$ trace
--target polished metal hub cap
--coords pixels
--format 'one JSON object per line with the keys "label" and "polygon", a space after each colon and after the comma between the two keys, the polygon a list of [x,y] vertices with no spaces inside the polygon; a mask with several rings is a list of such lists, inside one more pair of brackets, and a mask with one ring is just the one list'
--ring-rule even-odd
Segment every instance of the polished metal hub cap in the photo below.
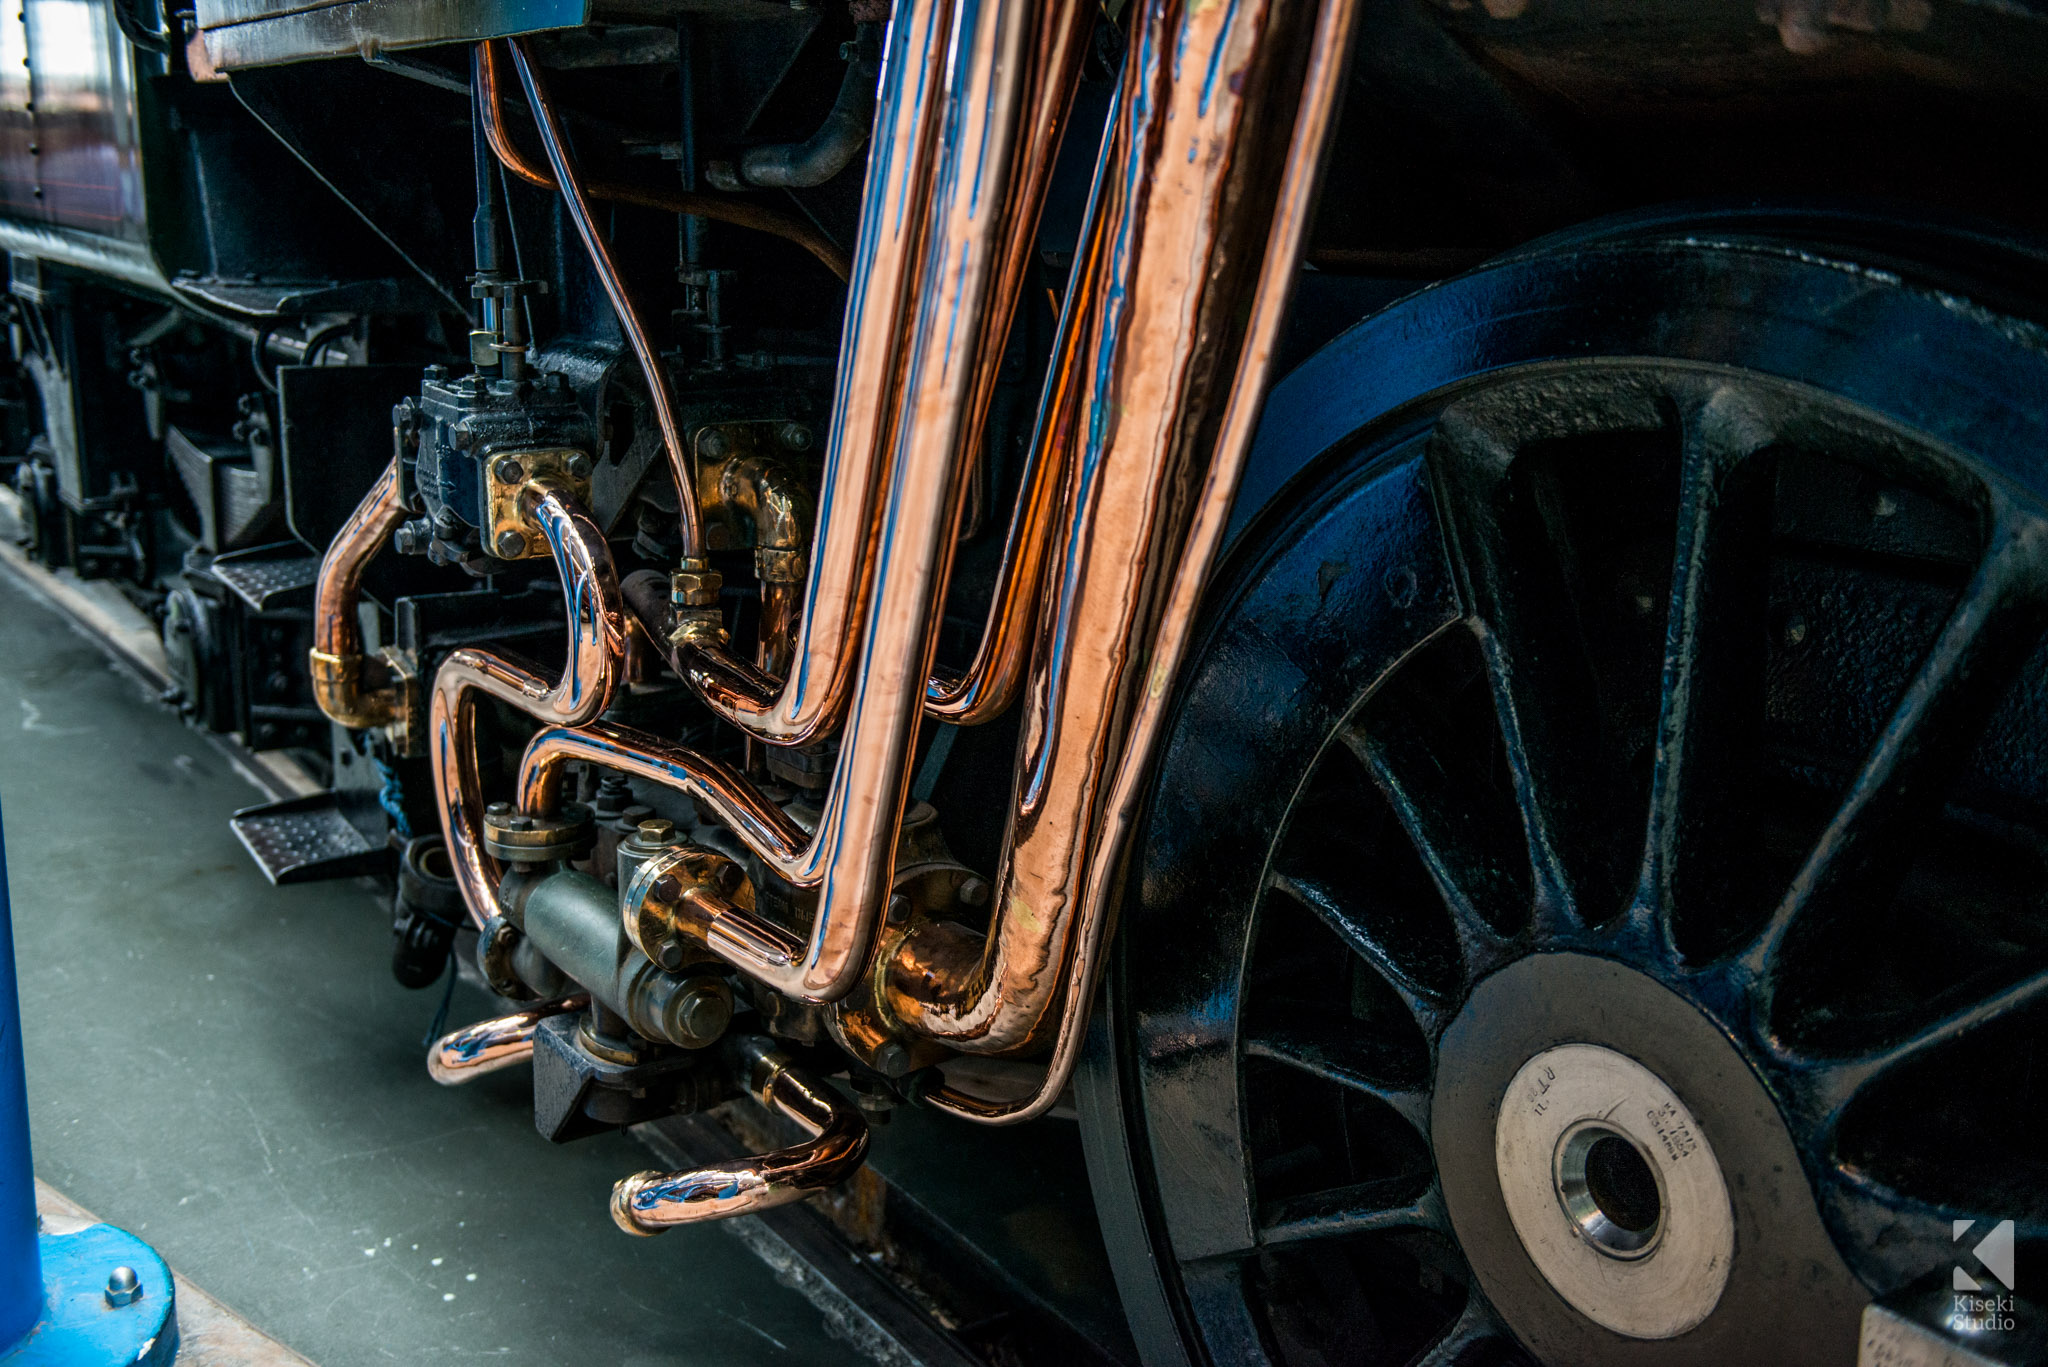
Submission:
{"label": "polished metal hub cap", "polygon": [[1726,1185],[1712,1148],[1685,1103],[1657,1076],[1623,1053],[1600,1046],[1574,1043],[1546,1049],[1527,1061],[1509,1084],[1495,1130],[1495,1162],[1508,1212],[1523,1247],[1551,1287],[1580,1313],[1617,1333],[1644,1339],[1669,1338],[1697,1326],[1717,1305],[1733,1262],[1735,1233]]}

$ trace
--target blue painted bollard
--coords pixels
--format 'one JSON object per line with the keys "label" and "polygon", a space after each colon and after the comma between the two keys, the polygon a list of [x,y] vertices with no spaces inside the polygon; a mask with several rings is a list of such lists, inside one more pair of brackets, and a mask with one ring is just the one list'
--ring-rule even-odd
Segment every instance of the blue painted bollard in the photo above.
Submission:
{"label": "blue painted bollard", "polygon": [[109,1367],[112,1363],[167,1367],[178,1350],[173,1282],[167,1266],[145,1242],[104,1222],[40,1225],[36,1209],[18,995],[6,874],[4,832],[0,832],[0,1367]]}

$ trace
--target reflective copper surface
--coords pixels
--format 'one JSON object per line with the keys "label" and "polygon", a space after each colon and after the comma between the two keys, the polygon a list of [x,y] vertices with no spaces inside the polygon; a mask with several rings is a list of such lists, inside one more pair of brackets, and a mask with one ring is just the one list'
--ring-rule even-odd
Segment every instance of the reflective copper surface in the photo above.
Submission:
{"label": "reflective copper surface", "polygon": [[[1054,1041],[1055,1052],[1039,1094],[1023,1103],[992,1103],[948,1088],[934,1099],[941,1107],[980,1121],[1016,1121],[1048,1110],[1072,1071],[1124,833],[1135,810],[1168,693],[1249,446],[1292,279],[1341,73],[1354,0],[1331,0],[1320,13],[1297,112],[1290,70],[1301,34],[1277,4],[1148,11],[1132,40],[1120,112],[1092,213],[1108,241],[1083,374],[1089,420],[1055,563],[1063,568],[1033,666],[1008,855],[996,885],[997,924],[982,954],[958,927],[936,921],[913,930],[889,967],[887,1009],[911,1031],[972,1052],[1020,1052]],[[1265,261],[1248,324],[1234,318],[1250,262]],[[1261,155],[1292,126],[1292,144],[1277,186]]]}
{"label": "reflective copper surface", "polygon": [[864,1161],[869,1128],[857,1109],[836,1091],[793,1065],[768,1039],[757,1037],[739,1043],[749,1067],[748,1090],[765,1106],[801,1126],[813,1138],[787,1149],[683,1172],[640,1172],[615,1184],[610,1205],[615,1222],[628,1233],[650,1237],[677,1225],[707,1221],[774,1208],[806,1197],[849,1176]]}
{"label": "reflective copper surface", "polygon": [[388,725],[398,718],[399,704],[395,688],[367,686],[365,672],[379,667],[365,658],[358,612],[363,571],[404,519],[405,510],[398,492],[398,464],[396,456],[336,535],[323,558],[317,580],[309,667],[316,704],[335,724],[354,729]]}
{"label": "reflective copper surface", "polygon": [[531,480],[521,492],[521,506],[549,544],[563,587],[569,635],[563,671],[553,678],[537,666],[476,647],[461,647],[448,655],[435,675],[429,723],[428,747],[442,827],[455,875],[470,913],[480,927],[502,911],[496,892],[497,863],[482,847],[477,823],[484,804],[477,767],[475,694],[481,691],[545,723],[572,726],[592,720],[608,705],[624,668],[627,624],[615,571],[602,531],[565,490],[548,480]]}
{"label": "reflective copper surface", "polygon": [[[613,727],[590,743],[553,733],[530,747],[522,776],[522,806],[551,797],[562,760],[608,749],[646,775],[671,771],[790,882],[819,889],[818,909],[805,952],[795,963],[782,960],[787,932],[738,911],[710,922],[708,946],[760,981],[797,997],[831,1001],[851,990],[867,961],[888,883],[912,748],[923,705],[941,588],[946,578],[977,376],[999,355],[981,340],[984,328],[1005,328],[1016,299],[993,299],[994,288],[1023,277],[998,265],[1030,241],[1015,225],[1020,214],[1035,219],[1037,204],[1016,202],[1010,178],[1031,167],[1034,185],[1056,125],[1033,125],[1025,116],[1031,77],[1048,54],[1031,46],[1060,28],[1026,6],[962,4],[963,26],[939,65],[950,84],[928,97],[938,105],[940,140],[933,174],[932,207],[901,380],[909,399],[894,419],[891,469],[877,552],[875,603],[865,630],[858,681],[841,740],[841,757],[813,838],[786,854],[772,831],[761,841],[762,803],[751,789],[729,787],[700,755]],[[853,345],[842,367],[842,387],[860,367],[865,348]],[[909,15],[939,24],[943,5]],[[841,388],[842,403],[858,406],[859,389]],[[821,531],[835,532],[833,514],[822,510]],[[1087,22],[1061,6],[1067,24]]]}
{"label": "reflective copper surface", "polygon": [[585,1009],[589,1001],[588,995],[578,994],[543,1003],[515,1013],[473,1024],[445,1035],[434,1044],[426,1058],[430,1077],[443,1086],[459,1085],[530,1059],[534,1050],[533,1035],[541,1019]]}

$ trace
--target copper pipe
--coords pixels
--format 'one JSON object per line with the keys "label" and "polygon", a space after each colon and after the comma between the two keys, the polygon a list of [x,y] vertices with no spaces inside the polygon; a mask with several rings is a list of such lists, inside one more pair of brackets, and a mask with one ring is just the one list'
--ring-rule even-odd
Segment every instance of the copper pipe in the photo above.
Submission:
{"label": "copper pipe", "polygon": [[[1018,5],[973,7],[974,29],[953,35],[954,50],[945,59],[944,139],[935,177],[930,233],[901,385],[907,400],[899,417],[880,542],[889,550],[865,639],[859,684],[841,741],[841,757],[813,838],[789,853],[749,833],[759,813],[718,782],[699,755],[612,727],[599,741],[558,730],[536,737],[522,766],[521,806],[536,811],[554,797],[565,760],[629,761],[650,778],[665,769],[724,820],[786,881],[819,889],[819,909],[801,958],[786,960],[787,932],[738,908],[710,922],[706,939],[711,950],[777,991],[811,1000],[834,1000],[851,990],[860,977],[888,890],[897,823],[905,802],[908,764],[927,684],[937,608],[957,520],[969,404],[981,363],[1000,354],[984,344],[980,329],[1006,323],[1016,299],[991,300],[997,256],[1029,238],[1015,227],[1021,207],[1010,196],[1011,177],[1049,153],[1042,127],[1017,128],[1027,63],[1027,21],[1038,14]],[[1087,13],[1057,4],[1065,23],[1086,23]],[[842,375],[842,403],[858,397]]]}
{"label": "copper pipe", "polygon": [[701,521],[687,453],[675,415],[668,377],[603,234],[599,231],[557,115],[537,66],[529,59],[523,39],[509,40],[514,63],[534,114],[543,145],[567,209],[641,369],[677,488],[682,559],[699,561],[703,554]]}
{"label": "copper pipe", "polygon": [[366,688],[362,674],[373,663],[365,657],[358,613],[363,572],[403,521],[406,512],[398,491],[398,460],[396,455],[333,539],[322,560],[316,585],[313,644],[308,659],[315,701],[325,715],[338,725],[355,730],[390,725],[397,720],[402,706],[395,687]]}
{"label": "copper pipe", "polygon": [[801,744],[829,732],[844,716],[859,659],[860,635],[869,607],[889,445],[906,345],[919,316],[911,298],[923,256],[941,121],[946,115],[952,5],[941,0],[906,3],[889,27],[842,345],[804,601],[786,677],[768,678],[740,656],[704,641],[674,654],[673,665],[715,714],[752,736],[776,744]]}
{"label": "copper pipe", "polygon": [[721,501],[752,524],[755,546],[755,575],[761,594],[755,663],[765,677],[780,678],[787,672],[795,650],[800,597],[807,574],[806,544],[816,516],[809,493],[787,467],[763,456],[749,456],[726,462],[719,475]]}
{"label": "copper pipe", "polygon": [[864,1160],[869,1138],[867,1124],[857,1109],[832,1089],[798,1068],[765,1037],[751,1037],[737,1046],[748,1069],[748,1090],[764,1106],[799,1125],[813,1137],[804,1143],[765,1155],[732,1160],[692,1171],[666,1173],[645,1171],[618,1182],[612,1191],[611,1210],[616,1224],[627,1233],[650,1237],[676,1226],[762,1211],[803,1199],[850,1176]]}
{"label": "copper pipe", "polygon": [[[811,223],[746,200],[590,177],[584,181],[585,192],[593,198],[631,204],[660,211],[714,220],[779,236],[805,249],[843,282],[850,274],[848,254]],[[501,163],[519,179],[553,193],[558,184],[546,165],[529,158],[512,140],[505,125],[502,82],[494,41],[478,44],[483,119],[486,139]]]}
{"label": "copper pipe", "polygon": [[497,862],[483,849],[477,825],[483,804],[477,760],[475,694],[491,696],[544,723],[573,727],[592,720],[608,706],[624,667],[629,623],[623,611],[617,578],[602,531],[562,485],[536,477],[519,490],[520,509],[548,539],[563,587],[569,629],[564,669],[553,678],[534,665],[473,646],[451,651],[436,673],[430,714],[428,747],[443,830],[455,876],[473,918],[481,926],[504,912],[497,895]]}
{"label": "copper pipe", "polygon": [[1151,640],[1147,685],[1136,704],[1080,891],[1082,911],[1047,1075],[1036,1096],[1018,1106],[991,1106],[977,1099],[946,1095],[937,1104],[962,1116],[991,1123],[1012,1123],[1042,1115],[1056,1104],[1079,1057],[1124,847],[1143,805],[1154,757],[1168,715],[1171,683],[1185,658],[1272,379],[1273,360],[1311,223],[1347,71],[1360,0],[1322,0],[1316,17],[1265,241],[1250,313],[1209,462]]}
{"label": "copper pipe", "polygon": [[[935,670],[926,690],[925,715],[953,725],[977,725],[1001,715],[1014,700],[1027,669],[1050,550],[1061,519],[1061,499],[1077,440],[1080,387],[1073,382],[1089,315],[1087,282],[1095,271],[1102,241],[1092,192],[1069,278],[1082,288],[1068,288],[1066,305],[1054,303],[1059,322],[1021,483],[1022,491],[1009,528],[983,635],[967,669],[958,675]],[[1104,138],[1093,183],[1100,185],[1113,139]],[[1072,82],[1048,82],[1043,87],[1048,95],[1056,85],[1071,106]],[[980,396],[983,418],[992,387]]]}
{"label": "copper pipe", "polygon": [[[886,1009],[910,1031],[971,1053],[1016,1053],[1056,1042],[1040,1091],[1021,1103],[994,1103],[946,1088],[932,1098],[940,1107],[982,1122],[1015,1122],[1049,1110],[1074,1066],[1122,843],[1140,799],[1168,697],[1259,413],[1341,79],[1356,0],[1326,0],[1315,28],[1297,102],[1288,99],[1299,39],[1284,0],[1148,11],[1128,57],[1113,182],[1098,186],[1097,208],[1116,247],[1104,261],[1084,380],[1094,422],[1081,458],[1092,478],[1068,492],[1068,519],[1056,563],[1066,566],[1033,669],[1007,860],[996,881],[997,922],[986,944],[936,921],[915,927],[886,969]],[[1264,259],[1250,318],[1240,333],[1233,316],[1242,301],[1247,263]],[[1293,128],[1281,183],[1268,189],[1273,141]]]}
{"label": "copper pipe", "polygon": [[533,1036],[540,1021],[551,1016],[582,1010],[589,1004],[588,995],[578,994],[539,1004],[516,1013],[479,1022],[443,1036],[428,1053],[427,1068],[434,1081],[445,1086],[460,1085],[530,1059],[534,1050]]}

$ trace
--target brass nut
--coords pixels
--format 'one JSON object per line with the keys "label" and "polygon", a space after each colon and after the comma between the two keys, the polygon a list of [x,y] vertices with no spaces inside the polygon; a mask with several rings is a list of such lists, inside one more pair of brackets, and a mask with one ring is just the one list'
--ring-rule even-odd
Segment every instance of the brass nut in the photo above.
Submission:
{"label": "brass nut", "polygon": [[679,608],[716,608],[722,588],[722,575],[701,561],[691,562],[671,573],[671,603]]}

